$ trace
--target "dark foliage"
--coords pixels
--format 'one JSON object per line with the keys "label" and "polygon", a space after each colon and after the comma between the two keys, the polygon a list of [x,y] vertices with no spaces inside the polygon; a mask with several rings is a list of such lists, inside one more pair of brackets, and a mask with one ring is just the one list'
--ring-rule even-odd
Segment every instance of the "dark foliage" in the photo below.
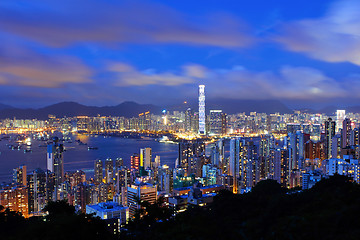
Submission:
{"label": "dark foliage", "polygon": [[120,238],[126,238],[131,236],[133,237],[139,235],[141,236],[149,234],[151,235],[152,229],[157,227],[159,224],[160,226],[165,222],[170,221],[172,217],[173,211],[163,205],[164,203],[164,199],[160,197],[155,204],[150,204],[149,202],[145,201],[140,202],[141,209],[137,211],[135,215],[135,219],[134,219],[128,223],[127,228],[128,231],[121,233]]}
{"label": "dark foliage", "polygon": [[75,213],[75,207],[68,205],[66,201],[58,201],[56,202],[51,202],[43,209],[49,212],[48,217],[32,217],[28,219],[25,219],[17,213],[6,210],[1,211],[0,216],[1,239],[50,239],[54,240],[85,239],[89,240],[96,239],[106,240],[107,239],[111,239],[112,237],[106,228],[105,222],[99,218],[86,214],[79,214]]}
{"label": "dark foliage", "polygon": [[[317,183],[311,190],[299,191],[289,191],[271,180],[262,181],[249,193],[241,195],[235,195],[227,191],[221,191],[214,200],[213,204],[205,208],[193,207],[173,218],[171,212],[163,206],[161,200],[152,205],[146,202],[142,202],[142,208],[138,213],[136,218],[128,224],[127,229],[120,234],[119,239],[175,239],[205,239],[209,240],[214,239],[301,239],[358,239],[360,232],[360,186],[344,176],[334,176]],[[102,220],[89,215],[75,213],[74,208],[61,201],[60,202],[50,203],[45,209],[50,213],[46,218],[36,217],[25,219],[20,215],[7,209],[0,208],[0,221],[1,239],[111,239]]]}
{"label": "dark foliage", "polygon": [[160,223],[142,231],[137,230],[135,235],[130,231],[122,238],[135,239],[233,239],[334,239],[358,239],[360,231],[360,186],[352,182],[345,176],[335,176],[320,182],[310,190],[302,191],[288,191],[272,180],[261,181],[250,193],[239,195],[234,195],[230,192],[222,191],[215,199],[213,204],[207,209],[194,207],[179,215],[174,219]]}

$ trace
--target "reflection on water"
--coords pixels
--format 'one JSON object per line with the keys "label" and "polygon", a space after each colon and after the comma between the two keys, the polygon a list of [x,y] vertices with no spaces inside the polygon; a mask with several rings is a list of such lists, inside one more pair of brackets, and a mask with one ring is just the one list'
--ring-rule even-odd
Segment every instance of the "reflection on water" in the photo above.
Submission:
{"label": "reflection on water", "polygon": [[[64,167],[65,171],[82,170],[86,172],[90,177],[93,173],[94,160],[101,159],[123,157],[125,166],[130,166],[130,156],[135,153],[139,153],[140,148],[150,147],[152,150],[153,159],[156,155],[159,155],[161,159],[161,163],[174,167],[175,161],[178,156],[178,145],[172,144],[161,143],[154,141],[134,139],[127,139],[112,137],[77,135],[73,135],[71,141],[64,143],[66,150],[64,154]],[[39,147],[39,145],[44,144],[44,142],[33,140],[32,145],[32,152],[24,153],[23,149],[17,150],[10,150],[6,144],[10,144],[8,140],[2,140],[0,143],[0,182],[11,182],[12,169],[13,169],[21,165],[27,165],[29,172],[37,168],[46,168],[46,147]],[[88,146],[98,147],[98,150],[88,150]],[[83,143],[87,143],[87,145],[81,145],[74,140],[78,139]]]}

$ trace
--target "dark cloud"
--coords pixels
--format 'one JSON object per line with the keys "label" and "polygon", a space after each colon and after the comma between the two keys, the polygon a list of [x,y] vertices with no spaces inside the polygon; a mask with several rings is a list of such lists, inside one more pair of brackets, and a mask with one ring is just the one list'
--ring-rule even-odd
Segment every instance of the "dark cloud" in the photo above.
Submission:
{"label": "dark cloud", "polygon": [[87,83],[91,82],[92,70],[82,63],[82,61],[75,57],[64,55],[56,55],[56,57],[16,46],[4,43],[0,47],[0,85],[17,86],[25,86],[45,88],[54,88],[73,83]]}
{"label": "dark cloud", "polygon": [[112,44],[125,43],[178,43],[183,44],[228,47],[242,47],[250,45],[254,40],[246,30],[243,23],[238,19],[227,14],[218,14],[201,17],[191,17],[175,10],[162,5],[143,1],[96,1],[92,0],[66,1],[51,1],[51,5],[46,1],[33,0],[31,7],[31,12],[21,7],[6,4],[0,5],[0,30],[35,40],[53,46],[63,46],[83,42],[96,42]]}

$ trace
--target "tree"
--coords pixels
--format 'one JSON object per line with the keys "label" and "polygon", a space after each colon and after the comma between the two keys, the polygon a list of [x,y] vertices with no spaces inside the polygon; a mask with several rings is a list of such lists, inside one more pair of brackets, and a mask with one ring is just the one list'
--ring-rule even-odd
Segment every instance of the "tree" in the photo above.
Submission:
{"label": "tree", "polygon": [[74,215],[75,213],[75,207],[71,205],[68,204],[67,200],[59,200],[55,202],[54,201],[50,201],[45,207],[43,210],[43,212],[48,212],[50,218],[51,217],[52,217],[60,215]]}

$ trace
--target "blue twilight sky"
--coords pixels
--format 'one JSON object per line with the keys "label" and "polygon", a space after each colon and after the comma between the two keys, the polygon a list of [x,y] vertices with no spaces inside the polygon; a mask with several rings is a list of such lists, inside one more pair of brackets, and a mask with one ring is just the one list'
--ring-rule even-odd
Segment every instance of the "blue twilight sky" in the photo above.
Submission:
{"label": "blue twilight sky", "polygon": [[197,84],[205,84],[207,98],[264,99],[278,99],[291,106],[310,106],[358,104],[360,97],[360,0],[321,1],[257,0],[248,1],[236,0],[217,1],[213,0],[150,1],[88,0],[0,0],[0,103],[23,107],[42,106],[62,101],[75,101],[90,105],[114,105],[126,100],[161,105],[175,104],[197,98]]}

